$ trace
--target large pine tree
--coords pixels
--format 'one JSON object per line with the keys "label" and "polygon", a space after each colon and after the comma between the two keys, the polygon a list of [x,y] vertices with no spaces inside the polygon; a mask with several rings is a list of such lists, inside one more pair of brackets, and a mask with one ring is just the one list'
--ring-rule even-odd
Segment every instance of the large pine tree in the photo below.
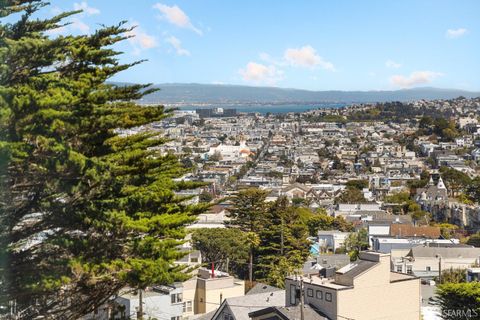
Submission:
{"label": "large pine tree", "polygon": [[15,300],[21,318],[32,318],[40,314],[56,318],[74,319],[95,309],[125,286],[141,288],[154,283],[167,283],[183,277],[182,271],[172,263],[182,255],[177,249],[184,236],[184,225],[194,220],[203,207],[185,204],[185,199],[176,195],[176,191],[197,186],[177,180],[186,172],[173,155],[160,155],[154,148],[165,141],[151,133],[121,134],[126,131],[167,117],[170,112],[161,106],[143,107],[133,102],[149,92],[147,85],[115,86],[107,82],[113,75],[136,64],[119,64],[118,53],[112,48],[116,43],[126,39],[130,30],[121,23],[116,26],[103,26],[91,35],[49,37],[48,31],[62,26],[64,19],[78,12],[67,12],[47,20],[33,17],[48,4],[40,0],[1,0],[0,17],[13,22],[0,24],[0,187],[0,306]]}
{"label": "large pine tree", "polygon": [[275,202],[270,205],[266,214],[264,226],[260,234],[261,241],[257,251],[258,257],[258,263],[256,271],[257,279],[279,287],[283,287],[285,277],[294,273],[303,268],[303,264],[309,255],[308,227],[301,220],[300,215],[297,209],[289,204],[289,200],[285,197],[279,197]]}

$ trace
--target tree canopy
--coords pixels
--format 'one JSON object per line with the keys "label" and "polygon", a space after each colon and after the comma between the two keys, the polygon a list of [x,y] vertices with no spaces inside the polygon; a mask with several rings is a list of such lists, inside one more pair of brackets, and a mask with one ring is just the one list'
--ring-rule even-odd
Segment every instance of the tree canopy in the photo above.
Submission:
{"label": "tree canopy", "polygon": [[79,12],[63,13],[49,19],[38,19],[35,14],[49,4],[39,0],[2,1],[1,17],[14,22],[1,22],[0,77],[0,177],[1,184],[0,219],[0,306],[14,299],[19,310],[28,310],[25,316],[30,319],[40,315],[56,318],[76,319],[96,308],[125,286],[141,288],[153,283],[166,284],[185,277],[181,270],[172,263],[183,255],[177,248],[184,238],[184,225],[191,222],[205,207],[185,204],[186,197],[176,196],[176,191],[198,187],[194,184],[177,180],[187,171],[173,155],[161,155],[152,148],[165,143],[164,139],[147,133],[121,134],[127,129],[131,129],[166,118],[171,112],[162,106],[143,107],[132,102],[151,92],[145,84],[120,86],[106,83],[112,76],[139,63],[121,64],[112,46],[128,38],[132,28],[127,28],[124,23],[112,26],[101,26],[93,34],[49,37],[48,31],[62,26],[64,19]]}
{"label": "tree canopy", "polygon": [[[286,276],[290,274],[295,270],[302,267],[304,262],[308,256],[310,244],[307,239],[308,235],[308,227],[301,221],[299,213],[294,207],[290,206],[287,197],[279,197],[269,208],[266,212],[266,216],[264,228],[259,234],[260,242],[258,249],[258,253],[256,273],[258,279],[283,288],[283,283]],[[284,268],[280,268],[283,264]]]}
{"label": "tree canopy", "polygon": [[480,282],[471,282],[469,283],[447,283],[439,285],[437,291],[437,299],[436,303],[442,311],[442,319],[452,320],[465,319],[478,319],[480,315]]}
{"label": "tree canopy", "polygon": [[245,275],[244,268],[248,260],[249,247],[248,246],[246,233],[245,233],[233,228],[206,228],[195,230],[192,234],[192,244],[195,249],[200,251],[202,255],[202,260],[207,263],[214,263],[216,268],[227,271],[232,271],[238,275]]}

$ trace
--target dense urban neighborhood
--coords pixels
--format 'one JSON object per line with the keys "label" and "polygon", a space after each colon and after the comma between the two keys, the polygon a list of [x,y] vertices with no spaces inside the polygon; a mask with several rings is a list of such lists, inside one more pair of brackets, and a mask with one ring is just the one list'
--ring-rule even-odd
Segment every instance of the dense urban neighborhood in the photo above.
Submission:
{"label": "dense urban neighborhood", "polygon": [[116,1],[6,0],[0,2],[0,320],[480,320],[480,105],[478,44],[480,2],[474,0],[330,1]]}
{"label": "dense urban neighborhood", "polygon": [[[451,290],[478,290],[480,258],[480,99],[459,98],[450,100],[421,101],[352,105],[340,108],[311,110],[307,112],[279,114],[239,113],[232,109],[199,109],[195,111],[173,111],[173,117],[136,129],[164,135],[170,140],[158,149],[163,154],[175,154],[190,172],[179,179],[205,183],[196,189],[178,193],[189,203],[206,203],[210,208],[188,227],[189,232],[182,247],[188,254],[176,263],[187,267],[190,279],[167,286],[150,286],[143,295],[143,312],[150,317],[169,319],[415,319],[448,311],[446,298]],[[134,317],[139,309],[139,292],[118,297],[107,311]],[[462,301],[473,318],[478,310],[478,302],[473,298]],[[473,287],[455,288],[460,284]]]}

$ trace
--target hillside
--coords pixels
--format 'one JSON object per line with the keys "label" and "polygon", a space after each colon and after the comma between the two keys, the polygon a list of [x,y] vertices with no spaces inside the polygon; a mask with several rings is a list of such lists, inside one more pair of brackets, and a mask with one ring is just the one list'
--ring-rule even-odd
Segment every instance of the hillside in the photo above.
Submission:
{"label": "hillside", "polygon": [[405,101],[423,99],[451,99],[459,96],[470,97],[480,97],[480,92],[474,92],[452,89],[441,89],[428,87],[390,91],[315,91],[269,87],[257,87],[233,85],[191,84],[169,84],[154,85],[161,90],[143,98],[141,103],[149,104],[153,103],[176,104],[207,104],[216,105],[229,104],[233,105],[252,104],[273,104],[332,103],[337,102],[344,103],[394,101]]}

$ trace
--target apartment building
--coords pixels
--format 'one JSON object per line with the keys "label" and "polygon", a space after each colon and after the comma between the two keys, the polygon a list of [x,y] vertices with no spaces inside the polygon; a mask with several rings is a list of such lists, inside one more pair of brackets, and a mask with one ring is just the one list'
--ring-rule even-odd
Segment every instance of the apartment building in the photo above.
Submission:
{"label": "apartment building", "polygon": [[287,277],[286,282],[286,307],[297,306],[300,301],[298,292],[301,287],[303,288],[304,302],[320,314],[332,319],[354,319],[358,320],[381,319],[397,320],[419,319],[421,299],[420,292],[420,279],[413,276],[390,271],[390,255],[374,252],[361,252],[358,260],[338,270],[333,278],[329,279],[318,276],[300,277]]}

